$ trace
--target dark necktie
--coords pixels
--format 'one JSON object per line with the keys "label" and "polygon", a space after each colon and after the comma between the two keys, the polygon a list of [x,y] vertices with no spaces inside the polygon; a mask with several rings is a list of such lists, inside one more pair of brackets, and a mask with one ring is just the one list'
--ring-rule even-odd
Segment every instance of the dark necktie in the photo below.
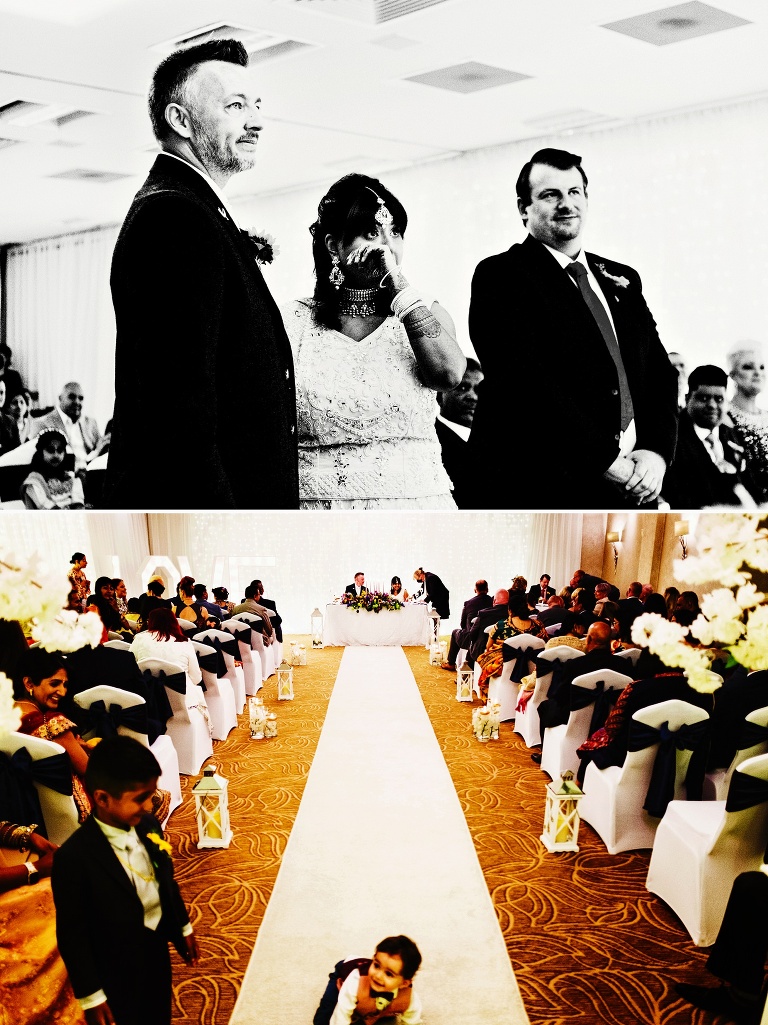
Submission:
{"label": "dark necktie", "polygon": [[574,279],[600,331],[617,370],[621,405],[621,430],[625,431],[633,417],[633,404],[625,370],[618,343],[609,317],[602,303],[589,284],[586,267],[578,261],[574,261],[566,267],[567,273]]}

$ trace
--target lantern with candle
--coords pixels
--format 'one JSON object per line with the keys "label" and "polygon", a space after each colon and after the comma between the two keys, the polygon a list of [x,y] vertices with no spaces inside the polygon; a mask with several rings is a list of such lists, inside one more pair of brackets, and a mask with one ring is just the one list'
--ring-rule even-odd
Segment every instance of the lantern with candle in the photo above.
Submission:
{"label": "lantern with candle", "polygon": [[459,669],[457,673],[457,679],[456,700],[463,702],[473,702],[473,693],[474,671],[473,667],[464,663]]}
{"label": "lantern with candle", "polygon": [[323,616],[319,609],[315,608],[312,613],[311,618],[312,648],[323,648]]}
{"label": "lantern with candle", "polygon": [[580,821],[577,802],[585,795],[574,781],[574,776],[572,770],[566,770],[561,776],[553,780],[547,787],[544,823],[544,831],[541,836],[541,840],[549,852],[570,851],[578,852],[579,848],[577,841]]}
{"label": "lantern with candle", "polygon": [[293,668],[287,662],[283,661],[277,669],[277,682],[278,700],[293,700],[294,696],[293,683]]}
{"label": "lantern with candle", "polygon": [[193,788],[199,840],[197,845],[198,849],[209,848],[228,848],[233,835],[230,826],[228,806],[228,781],[216,774],[216,765],[210,764],[204,768],[202,777]]}

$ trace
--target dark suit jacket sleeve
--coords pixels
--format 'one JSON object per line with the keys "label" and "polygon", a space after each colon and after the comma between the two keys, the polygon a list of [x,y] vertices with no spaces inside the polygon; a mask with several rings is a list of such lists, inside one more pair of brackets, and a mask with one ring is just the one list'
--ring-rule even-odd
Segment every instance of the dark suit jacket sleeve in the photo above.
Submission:
{"label": "dark suit jacket sleeve", "polygon": [[88,924],[89,910],[93,905],[94,896],[82,864],[82,852],[69,845],[61,848],[55,854],[52,873],[52,889],[55,903],[57,944],[68,973],[76,997],[85,997],[103,988],[105,981],[98,971],[94,950],[94,935]]}
{"label": "dark suit jacket sleeve", "polygon": [[121,339],[117,351],[116,378],[121,374],[120,359],[147,361],[146,394],[135,395],[135,416],[159,417],[158,396],[150,382],[178,397],[179,407],[194,411],[204,422],[204,428],[194,430],[195,464],[195,485],[212,508],[234,502],[221,462],[218,447],[228,431],[241,425],[217,423],[217,390],[224,388],[224,382],[217,380],[217,351],[231,340],[219,337],[225,266],[222,235],[204,208],[180,195],[164,191],[147,199],[136,212],[122,245],[118,269],[113,269],[113,295],[119,331],[123,312],[128,323],[135,323],[139,310],[142,323],[141,338]]}

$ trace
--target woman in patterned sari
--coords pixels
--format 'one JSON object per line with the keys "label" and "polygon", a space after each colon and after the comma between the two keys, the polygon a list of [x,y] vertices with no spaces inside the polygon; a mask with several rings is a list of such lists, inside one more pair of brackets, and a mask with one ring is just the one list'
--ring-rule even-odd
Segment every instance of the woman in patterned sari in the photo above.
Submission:
{"label": "woman in patterned sari", "polygon": [[482,700],[487,701],[489,680],[501,673],[503,666],[503,643],[506,639],[522,634],[530,634],[545,640],[548,638],[545,627],[530,618],[530,612],[525,594],[521,591],[510,591],[507,619],[496,624],[489,636],[486,649],[477,660],[482,669],[478,684]]}

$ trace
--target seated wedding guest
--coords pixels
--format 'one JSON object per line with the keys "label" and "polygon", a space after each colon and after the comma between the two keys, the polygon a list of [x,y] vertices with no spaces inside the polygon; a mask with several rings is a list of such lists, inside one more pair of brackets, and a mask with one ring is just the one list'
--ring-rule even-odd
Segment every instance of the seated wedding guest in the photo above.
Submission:
{"label": "seated wedding guest", "polygon": [[591,592],[584,588],[578,587],[572,591],[570,611],[576,615],[586,611],[591,613],[594,606],[594,601],[589,600],[594,597],[594,592]]}
{"label": "seated wedding guest", "polygon": [[195,583],[193,590],[194,596],[197,602],[207,610],[209,614],[209,618],[213,617],[220,621],[223,617],[223,610],[218,604],[208,601],[209,596],[206,585],[201,583]]}
{"label": "seated wedding guest", "polygon": [[640,598],[642,591],[642,582],[633,580],[628,586],[624,597],[618,601],[618,612],[617,616],[620,626],[620,633],[622,640],[629,641],[631,637],[631,626],[635,619],[645,611],[643,603]]}
{"label": "seated wedding guest", "polygon": [[722,1016],[722,1020],[742,1025],[757,1025],[761,1021],[764,1001],[765,964],[768,953],[768,866],[764,865],[759,870],[741,873],[734,880],[720,929],[705,965],[707,971],[721,979],[726,984],[715,987],[676,982],[675,989],[683,1000],[697,1008]]}
{"label": "seated wedding guest", "polygon": [[679,598],[680,594],[679,590],[673,586],[665,588],[664,597],[667,607],[668,614],[674,609],[678,598]]}
{"label": "seated wedding guest", "polygon": [[264,586],[261,580],[256,579],[251,582],[256,589],[254,597],[257,603],[274,613],[270,618],[271,623],[274,630],[275,637],[278,642],[282,643],[283,639],[282,628],[282,619],[278,613],[275,601],[264,597]]}
{"label": "seated wedding guest", "polygon": [[162,598],[166,586],[160,578],[153,578],[148,581],[146,593],[142,594],[139,599],[139,612],[140,620],[143,629],[146,629],[146,624],[150,613],[156,608],[166,608],[170,607],[170,601]]}
{"label": "seated wedding guest", "polygon": [[[26,826],[0,820],[0,933],[3,951],[0,985],[0,1005],[9,1021],[22,1025],[50,1020],[54,1009],[56,1025],[83,1025],[82,1012],[72,993],[66,970],[57,948],[55,932],[55,914],[49,879],[56,847],[38,832],[35,823]],[[18,860],[32,856],[38,860]]]}
{"label": "seated wedding guest", "polygon": [[[11,367],[12,359],[12,351],[6,344],[0,345],[0,380],[5,386],[5,403],[6,405],[11,396],[22,393],[26,390],[22,379],[19,373]],[[0,403],[1,408],[4,403]]]}
{"label": "seated wedding guest", "polygon": [[574,589],[569,585],[564,586],[559,593],[559,596],[563,598],[564,604],[567,609],[570,609],[572,604],[572,596]]}
{"label": "seated wedding guest", "polygon": [[275,634],[272,622],[272,618],[269,614],[270,610],[265,606],[259,604],[256,598],[259,588],[252,583],[246,587],[245,592],[244,601],[234,607],[233,614],[248,613],[261,617],[263,621],[263,639],[265,644],[272,644],[275,639]]}
{"label": "seated wedding guest", "polygon": [[23,482],[20,493],[26,509],[84,509],[84,494],[81,478],[74,473],[74,460],[72,454],[67,452],[66,438],[61,432],[49,428],[38,436],[28,475]]}
{"label": "seated wedding guest", "polygon": [[[571,615],[569,622],[563,625],[561,632],[550,638],[546,643],[545,647],[549,648],[561,645],[574,648],[582,652],[586,651],[587,639],[587,631],[594,621],[594,616],[588,612],[583,612],[576,616]],[[518,698],[518,711],[524,706],[532,695],[536,684],[537,674],[535,671],[522,678]]]}
{"label": "seated wedding guest", "polygon": [[229,601],[229,593],[227,588],[222,586],[213,588],[214,602],[229,615],[233,613],[235,606],[233,602]]}
{"label": "seated wedding guest", "polygon": [[455,508],[435,429],[435,393],[456,387],[462,379],[466,361],[455,339],[455,326],[446,310],[407,282],[400,267],[408,215],[400,202],[378,180],[359,174],[349,174],[334,184],[319,203],[317,220],[311,227],[316,278],[314,298],[295,301],[281,311],[294,356],[298,413],[300,494],[301,508]]}
{"label": "seated wedding guest", "polygon": [[482,701],[487,701],[489,683],[491,678],[500,674],[503,667],[503,643],[506,639],[523,634],[530,634],[547,641],[548,636],[543,626],[531,618],[525,592],[522,590],[509,592],[508,607],[509,611],[506,620],[497,624],[489,635],[485,650],[477,659],[482,671],[477,684]]}
{"label": "seated wedding guest", "polygon": [[507,618],[508,612],[509,591],[505,589],[499,589],[494,594],[493,603],[490,608],[481,609],[470,626],[467,648],[467,656],[466,661],[468,665],[472,666],[479,655],[483,653],[487,644],[488,636],[485,631],[490,626],[494,626]]}
{"label": "seated wedding guest", "polygon": [[610,600],[609,596],[612,586],[605,582],[601,582],[595,586],[595,593],[596,601],[593,611],[595,617],[611,619],[618,617],[619,611],[618,603]]}
{"label": "seated wedding guest", "polygon": [[663,498],[672,508],[697,509],[724,506],[734,506],[755,509],[755,489],[744,443],[738,430],[725,422],[727,375],[717,366],[705,365],[695,368],[689,378],[686,408],[680,413],[677,450],[674,461],[667,472],[662,489]]}
{"label": "seated wedding guest", "polygon": [[409,595],[407,591],[403,589],[401,578],[398,576],[393,576],[390,585],[390,596],[404,603],[408,601]]}
{"label": "seated wedding guest", "polygon": [[123,578],[113,578],[111,582],[114,592],[114,600],[115,606],[120,614],[124,628],[130,629],[133,632],[137,632],[139,628],[139,623],[129,615],[129,602],[127,596],[127,589]]}
{"label": "seated wedding guest", "polygon": [[460,626],[452,631],[450,644],[445,662],[442,663],[441,668],[454,672],[456,671],[456,660],[459,650],[469,647],[469,641],[472,622],[482,610],[490,608],[493,602],[488,593],[488,582],[482,579],[475,582],[473,597],[467,600],[463,606],[460,621]]}
{"label": "seated wedding guest", "polygon": [[765,388],[766,372],[763,346],[759,342],[745,341],[736,343],[727,354],[728,374],[736,389],[730,403],[728,412],[732,422],[738,430],[746,449],[753,491],[752,496],[759,505],[768,501],[768,410],[757,406],[757,397]]}
{"label": "seated wedding guest", "polygon": [[[611,651],[611,628],[608,623],[598,621],[589,626],[587,633],[587,640],[584,657],[568,662],[552,681],[546,698],[538,707],[542,738],[545,729],[567,723],[570,713],[571,686],[576,677],[599,669],[609,669],[630,676],[631,666],[625,660]],[[541,761],[541,754],[535,751],[530,758],[539,765]]]}
{"label": "seated wedding guest", "polygon": [[23,390],[13,394],[9,394],[6,399],[5,412],[14,421],[20,444],[24,443],[32,436],[32,432],[30,412],[32,404],[30,392]]}
{"label": "seated wedding guest", "polygon": [[198,629],[204,629],[208,627],[209,614],[207,609],[195,598],[194,589],[194,578],[185,575],[177,586],[177,597],[174,601],[178,618],[194,623]]}
{"label": "seated wedding guest", "polygon": [[450,617],[449,598],[449,591],[437,574],[425,571],[420,567],[413,573],[413,579],[420,584],[423,595],[423,600],[430,603],[441,619],[446,619]]}
{"label": "seated wedding guest", "polygon": [[686,609],[693,613],[695,618],[701,611],[699,603],[698,595],[692,591],[689,590],[681,592],[675,604],[675,610],[682,609]]}
{"label": "seated wedding guest", "polygon": [[550,585],[551,576],[545,573],[541,576],[538,584],[533,584],[528,592],[528,599],[529,603],[532,607],[542,603],[547,603],[550,597],[555,596],[555,590]]}
{"label": "seated wedding guest", "polygon": [[359,571],[355,574],[353,583],[347,585],[344,592],[350,594],[354,597],[358,597],[367,592],[368,589],[365,585],[364,573]]}
{"label": "seated wedding guest", "polygon": [[95,420],[83,414],[83,391],[78,382],[69,382],[63,386],[57,405],[52,412],[33,421],[33,436],[51,428],[63,434],[74,456],[76,470],[84,469],[89,461],[101,451],[101,435]]}
{"label": "seated wedding guest", "polygon": [[563,599],[557,595],[551,595],[547,602],[547,608],[540,611],[535,614],[535,618],[540,622],[542,626],[549,627],[566,623],[572,619],[572,614],[565,607]]}
{"label": "seated wedding guest", "polygon": [[477,400],[477,387],[484,377],[479,362],[469,357],[463,378],[456,388],[436,394],[440,411],[436,419],[435,428],[441,448],[442,462],[452,482],[454,499],[459,508],[472,508],[477,506],[477,498],[472,493],[473,483],[471,469],[467,462],[467,445]]}
{"label": "seated wedding guest", "polygon": [[63,747],[67,755],[72,769],[73,797],[77,806],[79,821],[83,822],[90,812],[90,802],[82,780],[88,761],[88,749],[76,733],[76,724],[60,712],[60,705],[67,693],[68,675],[63,658],[57,653],[50,653],[41,648],[30,648],[22,662],[14,683],[14,693],[22,718],[18,732],[56,742]]}
{"label": "seated wedding guest", "polygon": [[71,568],[68,573],[68,578],[73,588],[76,592],[81,605],[81,609],[84,608],[85,602],[90,592],[90,582],[86,577],[84,572],[87,565],[87,559],[84,553],[80,552],[75,552],[70,559]]}
{"label": "seated wedding guest", "polygon": [[6,395],[6,386],[4,381],[0,377],[0,455],[19,446],[20,442],[19,430],[15,419],[8,413],[4,411]]}
{"label": "seated wedding guest", "polygon": [[94,585],[94,592],[88,599],[88,608],[97,612],[102,621],[105,631],[123,634],[125,640],[130,641],[133,633],[130,625],[119,612],[116,604],[114,587],[110,578],[103,576],[97,579]]}
{"label": "seated wedding guest", "polygon": [[663,596],[657,592],[651,592],[646,598],[643,607],[644,613],[657,614],[667,619],[667,605]]}
{"label": "seated wedding guest", "polygon": [[584,600],[584,606],[591,609],[594,605],[595,598],[594,594],[596,585],[604,581],[600,578],[591,574],[587,574],[583,569],[579,569],[574,572],[570,582],[571,587],[578,589],[584,589],[587,593]]}
{"label": "seated wedding guest", "polygon": [[745,727],[745,717],[751,712],[768,705],[768,670],[749,672],[746,667],[736,666],[732,672],[724,673],[724,683],[714,692],[714,711],[712,715],[712,732],[708,762],[708,769],[727,768],[735,755]]}
{"label": "seated wedding guest", "polygon": [[70,976],[74,993],[84,1008],[87,1022],[99,1025],[171,1025],[172,981],[168,942],[172,942],[187,965],[196,965],[198,956],[196,941],[174,876],[169,844],[164,840],[160,822],[150,813],[161,769],[151,750],[132,738],[119,736],[103,740],[94,750],[85,779],[93,805],[93,814],[56,852],[52,877],[59,948]]}
{"label": "seated wedding guest", "polygon": [[173,663],[186,672],[193,683],[198,685],[202,680],[202,674],[193,644],[182,631],[172,610],[167,608],[156,608],[149,613],[146,629],[135,636],[131,645],[131,653],[138,662],[146,658],[155,658]]}
{"label": "seated wedding guest", "polygon": [[372,958],[347,958],[337,963],[329,976],[329,981],[313,1020],[313,1025],[365,1025],[379,1021],[401,1025],[420,1025],[422,1008],[421,1003],[412,986],[412,981],[423,959],[415,943],[407,937],[401,935],[388,937],[378,944]]}

